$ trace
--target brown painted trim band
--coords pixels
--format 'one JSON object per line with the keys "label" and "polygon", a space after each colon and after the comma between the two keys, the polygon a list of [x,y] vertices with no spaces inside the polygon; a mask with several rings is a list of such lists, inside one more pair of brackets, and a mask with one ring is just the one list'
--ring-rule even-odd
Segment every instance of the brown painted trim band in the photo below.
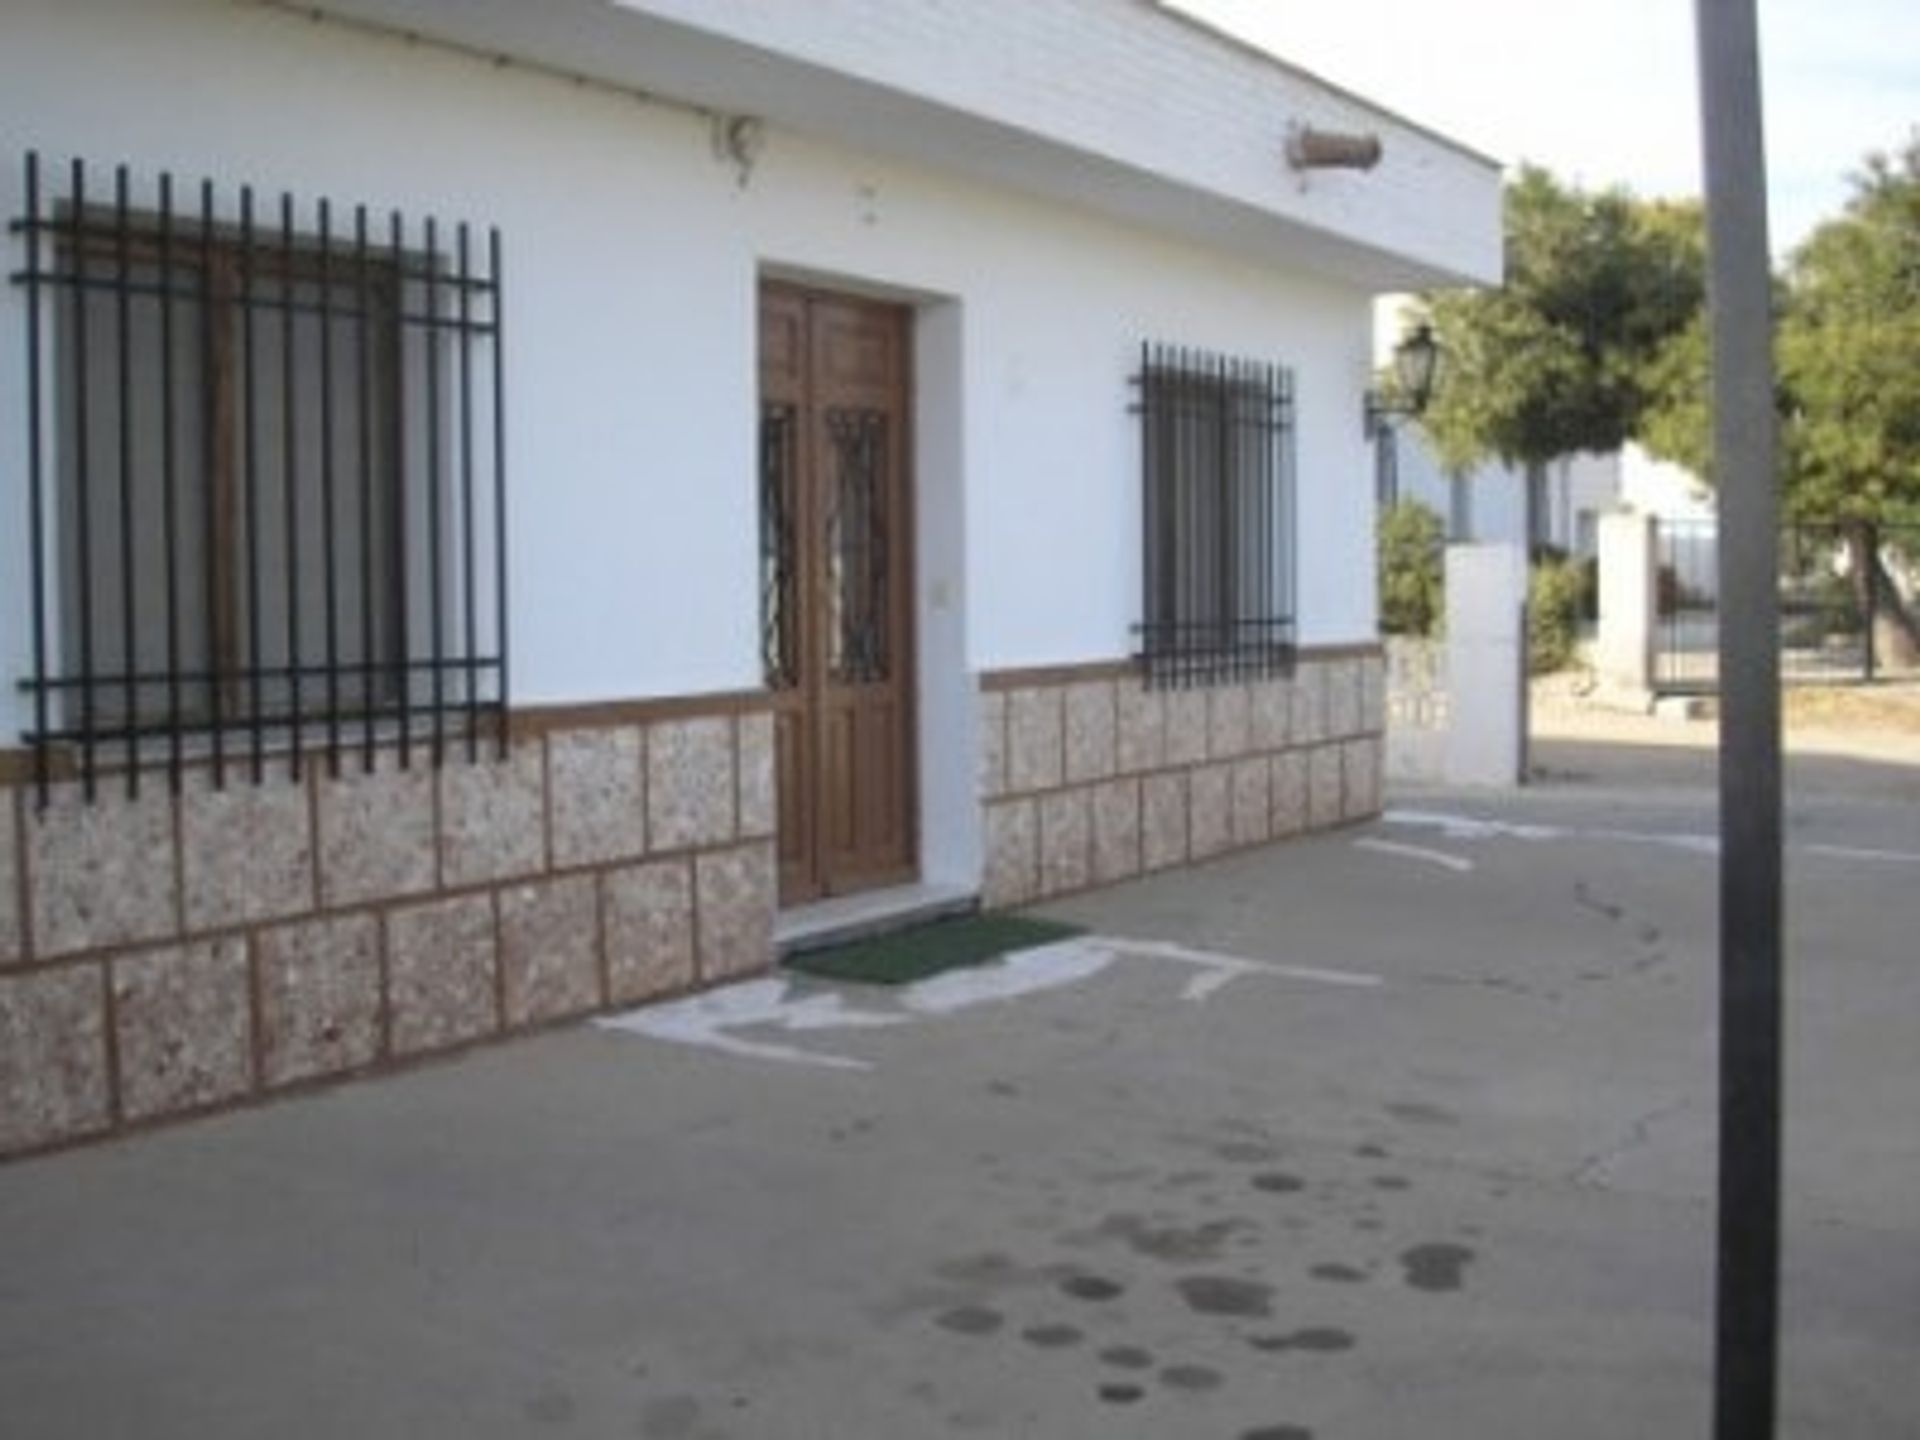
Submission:
{"label": "brown painted trim band", "polygon": [[[1104,660],[1070,664],[985,670],[980,672],[979,685],[982,690],[998,691],[1137,678],[1142,674],[1139,663],[1129,660]],[[1380,658],[1385,653],[1381,641],[1302,647],[1297,653],[1299,660],[1320,662]]]}
{"label": "brown painted trim band", "polygon": [[539,706],[513,709],[508,716],[509,736],[514,739],[530,738],[555,731],[696,718],[730,718],[770,711],[775,698],[765,689]]}

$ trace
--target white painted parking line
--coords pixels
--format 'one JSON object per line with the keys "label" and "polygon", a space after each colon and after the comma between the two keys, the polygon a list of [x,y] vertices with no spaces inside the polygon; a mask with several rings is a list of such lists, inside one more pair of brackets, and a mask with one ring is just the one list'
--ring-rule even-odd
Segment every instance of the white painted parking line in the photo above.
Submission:
{"label": "white painted parking line", "polygon": [[1473,862],[1467,858],[1428,848],[1363,837],[1353,842],[1355,848],[1378,853],[1417,860],[1459,873],[1471,873],[1475,867]]}
{"label": "white painted parking line", "polygon": [[1243,976],[1261,974],[1344,987],[1371,988],[1384,984],[1380,976],[1361,972],[1302,966],[1221,954],[1188,948],[1169,942],[1105,937],[1100,941],[1125,955],[1169,959],[1197,967],[1205,973],[1189,982],[1183,991],[1183,998],[1194,1000],[1206,998],[1232,980]]}
{"label": "white painted parking line", "polygon": [[594,1021],[598,1027],[722,1051],[744,1057],[847,1070],[870,1070],[871,1062],[847,1056],[818,1052],[766,1041],[744,1039],[733,1031],[761,1027],[797,1032],[880,1027],[906,1023],[909,1017],[901,1014],[853,1009],[837,991],[797,995],[792,981],[772,978],[747,981],[681,1000],[645,1007]]}
{"label": "white painted parking line", "polygon": [[1169,962],[1192,971],[1181,988],[1183,1001],[1201,1003],[1235,980],[1262,976],[1365,989],[1384,984],[1379,975],[1300,966],[1204,951],[1160,941],[1088,935],[1012,952],[988,963],[944,972],[893,991],[869,991],[868,1004],[849,1003],[855,992],[777,977],[750,980],[685,999],[649,1006],[593,1021],[598,1028],[715,1050],[738,1057],[841,1070],[866,1071],[874,1067],[867,1059],[802,1047],[740,1032],[777,1031],[792,1034],[879,1028],[946,1018],[986,1004],[1019,999],[1090,980],[1122,960]]}
{"label": "white painted parking line", "polygon": [[1824,844],[1811,844],[1801,848],[1807,853],[1835,858],[1909,864],[1920,864],[1920,853]]}

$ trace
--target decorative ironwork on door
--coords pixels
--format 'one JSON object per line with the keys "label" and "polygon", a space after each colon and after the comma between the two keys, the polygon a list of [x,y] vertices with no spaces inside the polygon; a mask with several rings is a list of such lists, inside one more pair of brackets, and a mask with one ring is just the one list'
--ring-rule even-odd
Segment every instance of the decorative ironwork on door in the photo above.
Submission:
{"label": "decorative ironwork on door", "polygon": [[791,403],[767,403],[762,407],[760,497],[760,567],[763,675],[769,690],[790,690],[799,680],[797,580],[797,415]]}
{"label": "decorative ironwork on door", "polygon": [[888,678],[888,607],[889,519],[884,479],[887,449],[887,416],[876,410],[829,408],[824,419],[834,458],[834,474],[828,487],[827,540],[828,666],[833,679],[842,683],[874,683]]}

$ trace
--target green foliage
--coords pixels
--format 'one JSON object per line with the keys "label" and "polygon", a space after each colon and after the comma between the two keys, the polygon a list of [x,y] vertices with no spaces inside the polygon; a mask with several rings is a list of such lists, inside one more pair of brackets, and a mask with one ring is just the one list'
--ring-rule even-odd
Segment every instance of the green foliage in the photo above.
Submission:
{"label": "green foliage", "polygon": [[1384,634],[1429,637],[1439,628],[1443,613],[1443,561],[1444,531],[1439,515],[1417,502],[1404,499],[1382,510],[1378,523],[1377,550],[1380,626]]}
{"label": "green foliage", "polygon": [[1651,373],[1655,360],[1698,316],[1704,300],[1704,249],[1698,205],[1642,201],[1619,189],[1592,193],[1561,185],[1544,170],[1526,166],[1506,192],[1505,284],[1498,290],[1435,293],[1424,299],[1445,357],[1445,380],[1422,421],[1444,466],[1461,469],[1494,457],[1511,464],[1541,463],[1577,451],[1610,452],[1635,436],[1654,395]]}
{"label": "green foliage", "polygon": [[1536,560],[1529,573],[1528,624],[1528,665],[1531,674],[1548,674],[1565,668],[1573,661],[1584,583],[1582,568],[1578,562],[1547,555]]}
{"label": "green foliage", "polygon": [[[1899,521],[1920,518],[1920,136],[1918,132],[1899,156],[1870,155],[1843,214],[1821,225],[1793,255],[1775,285],[1775,355],[1784,499],[1788,515],[1821,520]],[[1642,423],[1641,438],[1650,451],[1712,480],[1707,331],[1702,316],[1672,340],[1649,366],[1649,382],[1655,398]]]}
{"label": "green foliage", "polygon": [[1821,225],[1790,259],[1787,272],[1788,303],[1776,337],[1777,364],[1790,399],[1788,504],[1793,513],[1824,518],[1891,521],[1912,518],[1920,509],[1920,131],[1897,157],[1870,156],[1842,215]]}

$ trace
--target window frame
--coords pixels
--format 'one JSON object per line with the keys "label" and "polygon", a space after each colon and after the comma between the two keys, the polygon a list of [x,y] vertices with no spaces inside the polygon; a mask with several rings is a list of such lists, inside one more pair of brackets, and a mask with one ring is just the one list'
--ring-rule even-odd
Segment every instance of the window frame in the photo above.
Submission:
{"label": "window frame", "polygon": [[1142,529],[1142,619],[1134,628],[1141,644],[1136,659],[1150,688],[1225,683],[1291,673],[1296,657],[1295,608],[1297,579],[1292,372],[1283,365],[1146,342],[1135,379],[1140,430]]}
{"label": "window frame", "polygon": [[178,207],[172,174],[144,183],[138,205],[126,165],[89,194],[84,160],[43,175],[38,153],[27,152],[24,212],[9,224],[27,263],[10,277],[25,293],[27,475],[31,573],[31,716],[23,730],[43,806],[55,751],[70,754],[91,800],[101,765],[117,762],[133,795],[143,771],[162,767],[177,792],[185,763],[209,757],[217,785],[243,748],[255,783],[271,748],[298,779],[307,749],[323,752],[331,773],[358,747],[366,769],[395,737],[403,766],[418,743],[437,766],[458,739],[474,760],[487,721],[505,754],[508,669],[503,289],[500,232],[387,214],[374,221],[367,206],[298,205],[290,191],[260,214],[250,184],[225,194],[205,180]]}

